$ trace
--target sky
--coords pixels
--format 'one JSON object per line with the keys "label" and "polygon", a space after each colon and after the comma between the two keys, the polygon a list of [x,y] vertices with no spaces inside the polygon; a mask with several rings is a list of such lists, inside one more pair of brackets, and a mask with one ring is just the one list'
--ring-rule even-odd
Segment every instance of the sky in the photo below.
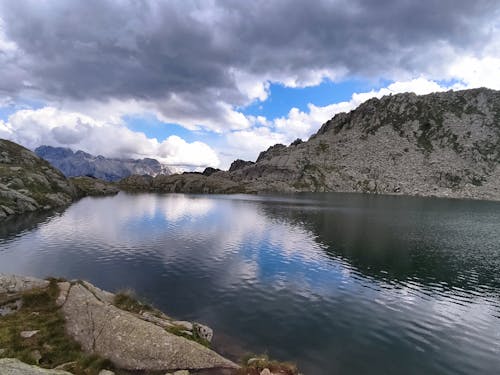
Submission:
{"label": "sky", "polygon": [[72,0],[0,0],[0,138],[7,138],[32,149],[42,145],[60,146],[111,157],[155,158],[177,170],[199,170],[208,166],[226,169],[234,159],[255,160],[259,152],[276,143],[288,144],[298,138],[306,140],[337,113],[351,110],[368,98],[403,92],[425,93],[481,87],[500,89],[500,2],[496,0],[272,0],[237,1],[233,0]]}

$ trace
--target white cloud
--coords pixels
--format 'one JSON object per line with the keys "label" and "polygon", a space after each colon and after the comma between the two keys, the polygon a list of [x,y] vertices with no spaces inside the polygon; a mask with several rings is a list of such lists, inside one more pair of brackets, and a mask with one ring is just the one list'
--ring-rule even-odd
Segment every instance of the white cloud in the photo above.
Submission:
{"label": "white cloud", "polygon": [[483,58],[469,57],[459,58],[455,63],[450,66],[448,74],[452,77],[457,79],[463,83],[463,88],[469,88],[486,87],[494,89],[500,89],[500,57],[489,56]]}
{"label": "white cloud", "polygon": [[257,127],[249,130],[238,131],[227,134],[226,141],[230,148],[229,152],[232,156],[228,159],[224,161],[223,167],[227,167],[227,164],[237,158],[248,160],[255,160],[260,152],[277,143],[283,143],[287,140],[284,134],[272,131],[270,128],[264,127]]}
{"label": "white cloud", "polygon": [[286,117],[278,118],[274,120],[274,126],[276,130],[281,133],[286,141],[290,142],[297,138],[306,139],[319,129],[322,124],[332,118],[335,114],[352,110],[368,99],[375,97],[379,98],[385,95],[407,92],[413,92],[419,95],[427,94],[433,92],[442,91],[448,89],[433,81],[421,77],[409,81],[399,82],[395,82],[386,87],[379,90],[361,93],[355,93],[351,95],[351,100],[332,104],[325,106],[319,106],[309,103],[307,112],[301,111],[297,108],[292,108]]}
{"label": "white cloud", "polygon": [[220,162],[215,151],[203,142],[195,142],[189,143],[177,136],[171,136],[161,142],[154,138],[149,138],[143,133],[133,131],[129,129],[121,122],[116,123],[97,120],[82,113],[63,111],[53,107],[45,107],[40,109],[27,109],[18,111],[11,115],[6,122],[0,121],[0,136],[14,141],[32,149],[42,145],[69,147],[73,149],[80,149],[93,154],[99,154],[110,157],[127,157],[140,158],[149,157],[156,158],[167,165],[183,167],[193,167],[218,166]]}
{"label": "white cloud", "polygon": [[261,116],[256,117],[252,116],[247,117],[254,127],[247,129],[228,133],[226,137],[228,145],[227,153],[231,155],[223,160],[224,168],[232,159],[241,158],[254,161],[260,152],[277,143],[288,144],[298,138],[305,140],[318,130],[321,125],[338,113],[351,111],[368,99],[375,97],[379,98],[385,95],[407,92],[413,92],[419,95],[450,89],[446,87],[440,86],[437,82],[420,77],[412,80],[393,83],[382,89],[361,93],[354,93],[349,101],[335,103],[325,106],[317,106],[312,103],[308,104],[308,111],[301,111],[297,108],[292,108],[287,116],[269,120]]}

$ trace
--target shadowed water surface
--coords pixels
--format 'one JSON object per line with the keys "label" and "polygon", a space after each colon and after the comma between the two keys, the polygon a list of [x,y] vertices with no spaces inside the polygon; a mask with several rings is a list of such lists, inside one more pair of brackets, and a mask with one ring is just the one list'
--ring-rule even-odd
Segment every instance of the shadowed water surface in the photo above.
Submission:
{"label": "shadowed water surface", "polygon": [[215,345],[230,356],[240,356],[246,350],[297,362],[304,374],[498,374],[500,367],[500,203],[340,194],[310,194],[275,196],[243,196],[129,195],[121,193],[115,197],[83,199],[63,212],[22,217],[0,224],[0,272],[86,279],[105,289],[131,288],[150,302],[174,316],[204,322],[216,329]]}

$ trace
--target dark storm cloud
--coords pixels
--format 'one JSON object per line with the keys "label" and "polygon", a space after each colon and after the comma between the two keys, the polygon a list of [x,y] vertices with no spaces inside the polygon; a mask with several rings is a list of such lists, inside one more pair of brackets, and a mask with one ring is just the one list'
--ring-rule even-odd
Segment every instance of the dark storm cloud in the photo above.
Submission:
{"label": "dark storm cloud", "polygon": [[370,78],[394,78],[396,73],[421,74],[446,64],[450,48],[456,52],[480,54],[482,48],[492,36],[489,32],[499,16],[498,0],[450,0],[430,1],[398,0],[316,1],[286,0],[260,1],[108,1],[102,0],[62,1],[0,1],[0,16],[7,39],[17,44],[17,51],[0,53],[0,61],[4,67],[0,73],[0,90],[13,95],[28,87],[51,98],[92,99],[102,100],[110,98],[127,99],[131,98],[159,103],[174,102],[177,106],[165,106],[164,111],[190,112],[200,118],[212,116],[217,119],[217,112],[222,112],[219,104],[244,105],[249,98],[239,89],[233,72],[243,72],[262,79],[283,81],[290,77],[306,82],[314,71],[341,70],[348,74]]}

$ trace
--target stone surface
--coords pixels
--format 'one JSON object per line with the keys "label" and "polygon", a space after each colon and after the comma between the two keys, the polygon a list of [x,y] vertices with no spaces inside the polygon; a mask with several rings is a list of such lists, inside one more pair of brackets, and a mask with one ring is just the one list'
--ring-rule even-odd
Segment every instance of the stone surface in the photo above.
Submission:
{"label": "stone surface", "polygon": [[192,323],[188,321],[173,321],[172,323],[177,326],[179,326],[185,328],[187,330],[192,331],[193,329],[193,323]]}
{"label": "stone surface", "polygon": [[108,370],[101,370],[99,373],[99,375],[114,375],[116,374],[112,371]]}
{"label": "stone surface", "polygon": [[141,313],[141,317],[142,319],[160,326],[160,327],[167,328],[171,328],[175,326],[172,322],[172,320],[165,316],[161,317],[158,316],[146,311]]}
{"label": "stone surface", "polygon": [[5,293],[18,293],[30,290],[37,288],[43,288],[49,285],[48,281],[36,278],[13,275],[3,274],[0,273],[0,294]]}
{"label": "stone surface", "polygon": [[20,332],[20,336],[25,339],[30,338],[38,334],[39,330],[35,330],[31,331],[24,331]]}
{"label": "stone surface", "polygon": [[111,360],[117,367],[129,370],[163,371],[181,369],[238,368],[238,366],[211,350],[193,341],[171,334],[155,324],[145,321],[137,315],[121,310],[99,298],[82,284],[77,283],[70,288],[66,301],[62,309],[66,319],[66,327],[68,334],[81,344],[83,351],[96,353]]}
{"label": "stone surface", "polygon": [[194,323],[193,325],[193,329],[198,335],[200,337],[208,341],[209,342],[211,342],[213,337],[213,330],[209,327],[205,325],[198,323]]}
{"label": "stone surface", "polygon": [[62,370],[48,369],[43,369],[39,367],[26,364],[16,359],[5,358],[7,359],[0,359],[0,374],[3,375],[73,375],[70,373]]}
{"label": "stone surface", "polygon": [[172,374],[175,375],[188,375],[190,374],[189,370],[179,370],[177,371],[176,371]]}
{"label": "stone surface", "polygon": [[96,298],[104,302],[111,304],[113,304],[114,300],[115,294],[103,290],[86,281],[82,281],[82,282],[86,289],[93,293]]}
{"label": "stone surface", "polygon": [[260,375],[272,375],[271,371],[267,368],[263,369],[260,373]]}
{"label": "stone surface", "polygon": [[56,300],[56,305],[60,307],[65,303],[71,284],[68,282],[59,282],[58,285],[60,292]]}

